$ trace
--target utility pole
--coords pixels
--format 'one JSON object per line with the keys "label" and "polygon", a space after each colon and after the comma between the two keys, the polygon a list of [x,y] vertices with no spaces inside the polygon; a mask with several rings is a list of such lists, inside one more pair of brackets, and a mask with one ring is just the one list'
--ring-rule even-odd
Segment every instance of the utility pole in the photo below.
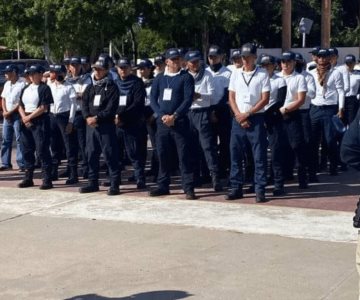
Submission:
{"label": "utility pole", "polygon": [[285,51],[290,49],[291,47],[291,21],[292,1],[290,0],[283,0],[282,3],[282,50]]}
{"label": "utility pole", "polygon": [[321,46],[329,49],[330,45],[331,27],[331,0],[322,0],[322,7],[321,12],[322,10],[321,25]]}

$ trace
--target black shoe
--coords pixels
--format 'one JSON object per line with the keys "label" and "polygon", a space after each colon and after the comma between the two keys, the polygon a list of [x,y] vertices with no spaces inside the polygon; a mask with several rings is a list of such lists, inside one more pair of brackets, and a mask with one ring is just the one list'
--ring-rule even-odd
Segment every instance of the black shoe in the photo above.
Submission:
{"label": "black shoe", "polygon": [[51,181],[42,181],[44,182],[40,185],[39,189],[44,190],[52,189],[53,187],[53,185]]}
{"label": "black shoe", "polygon": [[79,182],[78,178],[71,178],[67,179],[65,183],[66,185],[70,185],[75,184]]}
{"label": "black shoe", "polygon": [[107,192],[107,195],[110,196],[119,195],[120,193],[120,192],[119,188],[114,187],[110,187]]}
{"label": "black shoe", "polygon": [[90,193],[99,191],[99,187],[94,185],[89,185],[79,188],[79,192],[82,193]]}
{"label": "black shoe", "polygon": [[310,184],[311,183],[319,183],[319,179],[318,179],[317,175],[310,175],[308,180]]}
{"label": "black shoe", "polygon": [[213,175],[212,178],[212,184],[214,191],[219,192],[223,191],[223,187],[217,175]]}
{"label": "black shoe", "polygon": [[1,166],[0,169],[0,171],[5,171],[12,170],[12,166],[7,167],[5,166]]}
{"label": "black shoe", "polygon": [[307,189],[308,188],[308,184],[305,182],[299,183],[299,187],[298,185],[299,189]]}
{"label": "black shoe", "polygon": [[19,188],[25,188],[34,186],[33,180],[27,179],[25,179],[21,181],[18,185]]}
{"label": "black shoe", "polygon": [[252,185],[245,190],[245,194],[250,194],[255,193],[255,189],[254,185]]}
{"label": "black shoe", "polygon": [[238,190],[230,190],[230,192],[226,195],[225,196],[225,200],[234,200],[243,198],[243,194],[242,191]]}
{"label": "black shoe", "polygon": [[139,190],[146,189],[146,185],[144,181],[143,180],[139,180],[137,183],[137,189]]}
{"label": "black shoe", "polygon": [[193,190],[190,190],[186,192],[186,199],[189,200],[193,200],[197,199]]}
{"label": "black shoe", "polygon": [[285,195],[285,192],[283,188],[275,188],[273,191],[273,196],[281,196]]}
{"label": "black shoe", "polygon": [[266,200],[265,193],[256,193],[256,203],[262,203],[266,202]]}
{"label": "black shoe", "polygon": [[149,196],[153,197],[157,196],[168,195],[170,194],[169,190],[159,188],[155,188],[157,189],[154,189],[150,191],[149,192]]}

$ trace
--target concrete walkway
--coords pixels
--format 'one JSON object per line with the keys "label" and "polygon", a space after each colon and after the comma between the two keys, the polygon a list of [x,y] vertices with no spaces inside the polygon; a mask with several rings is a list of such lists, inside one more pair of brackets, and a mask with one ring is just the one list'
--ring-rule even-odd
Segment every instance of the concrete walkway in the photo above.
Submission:
{"label": "concrete walkway", "polygon": [[357,233],[352,227],[352,212],[234,203],[224,203],[216,201],[183,201],[182,195],[153,199],[138,194],[109,197],[101,193],[87,195],[59,190],[41,191],[36,188],[19,189],[1,186],[0,194],[0,299],[134,299],[138,300],[189,299],[249,299],[304,300],[327,299],[338,300],[357,299],[358,277],[355,267],[355,252]]}

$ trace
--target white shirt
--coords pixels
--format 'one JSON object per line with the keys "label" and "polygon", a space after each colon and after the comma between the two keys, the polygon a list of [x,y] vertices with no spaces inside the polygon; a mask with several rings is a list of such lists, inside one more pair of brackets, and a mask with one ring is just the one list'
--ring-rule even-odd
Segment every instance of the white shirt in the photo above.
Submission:
{"label": "white shirt", "polygon": [[[82,95],[88,85],[92,83],[92,80],[90,76],[87,76],[86,80],[82,80],[82,78],[78,79],[76,83],[72,84],[74,88],[77,95]],[[76,109],[77,111],[81,111],[81,105],[82,101],[81,100],[77,100],[76,103]]]}
{"label": "white shirt", "polygon": [[214,79],[213,81],[215,89],[215,93],[214,91],[212,98],[211,96],[211,105],[215,105],[218,104],[223,97],[224,95],[224,90],[228,88],[229,86],[229,82],[231,74],[231,72],[227,67],[223,66],[217,71],[219,72],[213,72],[209,66],[205,69],[210,72]]}
{"label": "white shirt", "polygon": [[286,86],[286,83],[284,79],[278,75],[277,74],[273,74],[273,75],[270,79],[270,86],[271,86],[269,102],[265,107],[265,111],[266,110],[268,109],[278,101],[278,90],[283,87]]}
{"label": "white shirt", "polygon": [[19,102],[22,89],[25,87],[25,82],[21,81],[23,80],[18,79],[13,85],[10,81],[6,81],[2,93],[1,92],[1,97],[5,99],[5,103],[7,111],[11,111],[12,110],[17,106]]}
{"label": "white shirt", "polygon": [[352,71],[354,72],[349,72],[350,78],[350,87],[349,91],[346,95],[347,97],[350,96],[355,96],[359,93],[360,83],[360,72]]}
{"label": "white shirt", "polygon": [[321,86],[318,80],[318,74],[317,69],[310,71],[314,78],[316,87],[316,94],[314,99],[312,99],[311,103],[318,106],[329,105],[338,105],[341,110],[344,106],[344,87],[342,74],[337,70],[333,68],[328,73],[326,77],[326,84],[323,86]]}
{"label": "white shirt", "polygon": [[306,82],[307,86],[307,91],[306,95],[305,102],[300,108],[301,109],[309,109],[310,107],[311,101],[315,96],[316,92],[316,88],[315,81],[313,75],[308,72],[304,70],[301,74],[305,77]]}
{"label": "white shirt", "polygon": [[345,94],[349,92],[350,88],[350,75],[347,67],[344,63],[343,65],[338,65],[334,67],[336,69],[342,74],[343,78],[344,86],[344,90]]}
{"label": "white shirt", "polygon": [[[195,82],[195,92],[201,94],[201,98],[194,100],[191,106],[191,109],[210,107],[211,103],[211,99],[215,90],[214,85],[214,80],[212,74],[208,71],[206,69],[202,78],[199,82]],[[192,75],[191,71],[188,73]]]}
{"label": "white shirt", "polygon": [[[270,80],[267,72],[262,69],[257,67],[254,71],[248,72],[244,72],[242,68],[236,70],[231,74],[229,87],[229,91],[235,92],[235,96],[236,104],[240,112],[243,113],[249,112],[252,107],[256,105],[261,99],[262,93],[271,91]],[[263,109],[258,112],[264,112],[264,107]]]}
{"label": "white shirt", "polygon": [[26,113],[31,113],[37,109],[40,100],[38,92],[39,85],[36,85],[32,83],[24,91],[22,97],[22,101],[24,105],[24,109]]}
{"label": "white shirt", "polygon": [[287,86],[287,91],[284,106],[285,107],[294,102],[298,97],[298,93],[303,92],[307,92],[307,86],[306,81],[304,76],[294,71],[289,75],[285,75],[281,72],[280,74],[279,72],[279,76],[283,77],[286,82]]}
{"label": "white shirt", "polygon": [[54,103],[50,107],[50,111],[55,114],[61,113],[65,112],[70,111],[69,122],[73,123],[76,111],[76,93],[74,88],[71,84],[66,82],[62,84],[56,82],[49,85],[52,93]]}

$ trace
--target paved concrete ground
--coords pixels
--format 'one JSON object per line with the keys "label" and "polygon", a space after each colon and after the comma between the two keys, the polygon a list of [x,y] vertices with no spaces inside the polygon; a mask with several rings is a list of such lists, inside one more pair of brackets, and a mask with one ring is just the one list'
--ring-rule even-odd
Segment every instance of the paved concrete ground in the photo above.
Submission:
{"label": "paved concrete ground", "polygon": [[[121,186],[122,195],[114,197],[106,196],[104,187],[100,193],[82,195],[77,192],[79,186],[66,186],[63,180],[55,182],[55,189],[41,192],[37,187],[19,190],[16,186],[22,175],[16,170],[0,173],[0,299],[70,299],[74,300],[107,299],[163,300],[184,299],[219,299],[232,300],[255,299],[343,300],[357,299],[358,285],[358,276],[355,269],[355,252],[357,232],[352,226],[353,211],[359,194],[359,174],[351,170],[333,178],[321,173],[319,184],[314,184],[307,190],[298,190],[295,182],[288,182],[287,187],[288,194],[284,197],[277,199],[271,197],[271,186],[268,193],[270,202],[260,205],[254,204],[254,194],[247,195],[244,199],[230,203],[223,200],[223,193],[214,193],[208,185],[196,190],[201,199],[194,201],[186,201],[180,188],[178,177],[173,180],[170,196],[155,199],[147,197],[147,191],[137,191],[133,185],[126,183]],[[40,184],[40,180],[36,179],[35,184]]]}
{"label": "paved concrete ground", "polygon": [[[104,194],[82,195],[70,192],[29,190],[0,188],[0,258],[0,299],[140,299],[144,300],[183,299],[297,299],[301,300],[328,299],[356,299],[358,278],[354,264],[356,231],[344,223],[351,219],[352,213],[261,205],[233,204],[205,201],[186,201],[174,199],[152,199],[136,196],[108,197]],[[341,243],[342,232],[345,238]]]}

